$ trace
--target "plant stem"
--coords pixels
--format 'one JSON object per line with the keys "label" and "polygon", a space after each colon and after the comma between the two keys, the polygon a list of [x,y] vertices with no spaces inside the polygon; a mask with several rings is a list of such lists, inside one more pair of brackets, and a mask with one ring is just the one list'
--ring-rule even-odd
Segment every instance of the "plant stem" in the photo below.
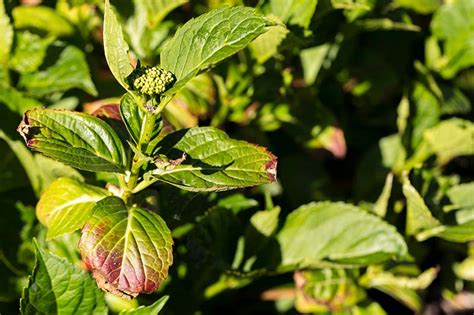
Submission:
{"label": "plant stem", "polygon": [[127,202],[132,193],[132,191],[137,185],[140,170],[143,164],[143,161],[139,153],[145,152],[146,147],[150,141],[152,136],[155,125],[156,119],[158,115],[148,112],[146,112],[141,128],[141,132],[137,147],[138,152],[135,153],[133,158],[130,172],[130,176],[127,182],[127,186],[128,190],[124,194],[124,198]]}

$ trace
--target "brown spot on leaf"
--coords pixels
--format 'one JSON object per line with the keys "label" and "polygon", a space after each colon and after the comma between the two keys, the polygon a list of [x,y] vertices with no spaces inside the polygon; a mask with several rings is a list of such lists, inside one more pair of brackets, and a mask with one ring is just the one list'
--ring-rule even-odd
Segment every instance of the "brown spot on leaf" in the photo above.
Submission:
{"label": "brown spot on leaf", "polygon": [[98,287],[105,291],[121,297],[123,298],[130,299],[134,298],[139,294],[137,293],[123,291],[117,288],[117,286],[108,282],[106,277],[97,270],[93,270],[92,273],[97,283]]}
{"label": "brown spot on leaf", "polygon": [[277,176],[277,157],[268,151],[267,151],[271,158],[266,164],[265,167],[267,173],[271,182],[273,182],[276,180]]}

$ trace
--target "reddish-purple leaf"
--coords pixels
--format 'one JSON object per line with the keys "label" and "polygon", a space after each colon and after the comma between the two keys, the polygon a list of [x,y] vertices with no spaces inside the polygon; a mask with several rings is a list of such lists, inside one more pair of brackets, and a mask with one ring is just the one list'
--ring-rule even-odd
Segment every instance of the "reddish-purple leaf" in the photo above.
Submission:
{"label": "reddish-purple leaf", "polygon": [[168,269],[172,262],[172,240],[170,231],[163,220],[156,214],[140,208],[134,207],[128,209],[122,200],[117,197],[108,197],[97,203],[92,215],[82,230],[82,237],[80,243],[81,256],[87,268],[92,271],[94,277],[101,288],[112,293],[126,297],[133,297],[141,293],[153,293],[168,274]]}

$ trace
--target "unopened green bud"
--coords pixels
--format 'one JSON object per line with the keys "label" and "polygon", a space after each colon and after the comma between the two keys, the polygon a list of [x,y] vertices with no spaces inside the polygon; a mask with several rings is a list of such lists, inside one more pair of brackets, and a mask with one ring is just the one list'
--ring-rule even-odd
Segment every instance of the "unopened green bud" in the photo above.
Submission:
{"label": "unopened green bud", "polygon": [[166,70],[156,67],[145,66],[143,67],[139,66],[132,72],[128,78],[128,81],[131,89],[137,91],[142,94],[152,96],[157,96],[163,93],[171,87],[172,87],[176,80],[173,74]]}

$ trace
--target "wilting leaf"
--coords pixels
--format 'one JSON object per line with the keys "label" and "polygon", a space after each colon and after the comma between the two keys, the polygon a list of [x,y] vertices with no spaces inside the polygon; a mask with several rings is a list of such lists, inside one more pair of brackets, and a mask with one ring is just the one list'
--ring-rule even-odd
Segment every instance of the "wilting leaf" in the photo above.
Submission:
{"label": "wilting leaf", "polygon": [[81,113],[58,110],[36,109],[27,112],[18,128],[19,133],[23,136],[28,146],[32,149],[40,152],[47,156],[77,168],[89,171],[122,172],[127,164],[127,158],[123,144],[113,129],[99,118]]}
{"label": "wilting leaf", "polygon": [[430,229],[441,225],[439,221],[433,217],[430,211],[426,205],[423,199],[416,190],[411,184],[407,176],[405,176],[403,186],[403,193],[407,201],[406,231],[407,235],[414,235],[423,230]]}
{"label": "wilting leaf", "polygon": [[53,9],[45,6],[29,6],[24,5],[20,6],[16,6],[13,11],[14,22],[15,28],[27,28],[35,30],[45,31],[54,36],[68,36],[73,34],[74,30],[73,26]]}
{"label": "wilting leaf", "polygon": [[63,259],[49,253],[40,248],[36,242],[35,243],[37,258],[36,266],[30,279],[28,286],[25,290],[21,302],[21,310],[22,314],[94,314],[107,314],[107,309],[103,295],[97,288],[93,280],[86,272]]}
{"label": "wilting leaf", "polygon": [[92,271],[100,288],[112,293],[126,297],[136,296],[140,293],[153,293],[167,276],[169,267],[172,263],[172,240],[170,231],[163,220],[156,214],[140,208],[134,207],[128,209],[122,200],[117,197],[108,197],[97,203],[91,216],[84,226],[80,243],[81,256],[88,269]]}
{"label": "wilting leaf", "polygon": [[159,160],[163,154],[168,160],[179,161],[178,165],[161,160],[157,161],[157,168],[151,173],[159,180],[190,191],[219,191],[263,184],[276,180],[276,157],[262,147],[242,141],[231,139],[223,131],[210,127],[201,127],[181,130],[168,135],[159,143],[156,153]]}
{"label": "wilting leaf", "polygon": [[403,257],[407,252],[407,247],[404,240],[397,232],[395,228],[378,218],[352,205],[341,203],[321,202],[304,205],[293,211],[287,218],[283,227],[277,236],[281,249],[282,265],[314,266],[324,261],[349,264],[367,264],[380,262],[392,258]]}
{"label": "wilting leaf", "polygon": [[168,91],[168,95],[175,93],[200,72],[223,60],[247,46],[255,38],[266,31],[266,27],[269,22],[265,17],[256,13],[254,9],[246,7],[225,7],[220,9],[214,10],[189,21],[177,31],[173,38],[166,44],[161,54],[161,66],[165,69],[172,72],[177,77],[177,82],[173,88]]}
{"label": "wilting leaf", "polygon": [[74,88],[79,88],[92,95],[97,95],[97,91],[91,79],[87,62],[84,53],[79,49],[73,46],[67,46],[61,53],[57,62],[52,66],[43,71],[23,74],[20,80],[19,85],[27,89],[32,95],[41,96],[52,93],[65,91]]}
{"label": "wilting leaf", "polygon": [[126,89],[128,89],[128,84],[126,83],[126,79],[134,69],[131,66],[128,53],[129,47],[124,38],[122,28],[110,4],[109,0],[106,0],[105,4],[103,37],[104,39],[104,49],[107,62],[112,73],[119,83]]}
{"label": "wilting leaf", "polygon": [[69,178],[59,178],[49,186],[47,190],[42,195],[36,207],[36,213],[39,221],[43,224],[48,227],[48,231],[47,238],[53,238],[80,229],[88,218],[92,209],[98,201],[109,195],[107,191],[98,187],[79,182]]}
{"label": "wilting leaf", "polygon": [[141,306],[135,309],[128,310],[120,312],[119,314],[122,315],[128,314],[131,315],[157,315],[162,310],[169,298],[169,296],[163,296],[163,297],[159,299],[152,304],[148,306]]}

